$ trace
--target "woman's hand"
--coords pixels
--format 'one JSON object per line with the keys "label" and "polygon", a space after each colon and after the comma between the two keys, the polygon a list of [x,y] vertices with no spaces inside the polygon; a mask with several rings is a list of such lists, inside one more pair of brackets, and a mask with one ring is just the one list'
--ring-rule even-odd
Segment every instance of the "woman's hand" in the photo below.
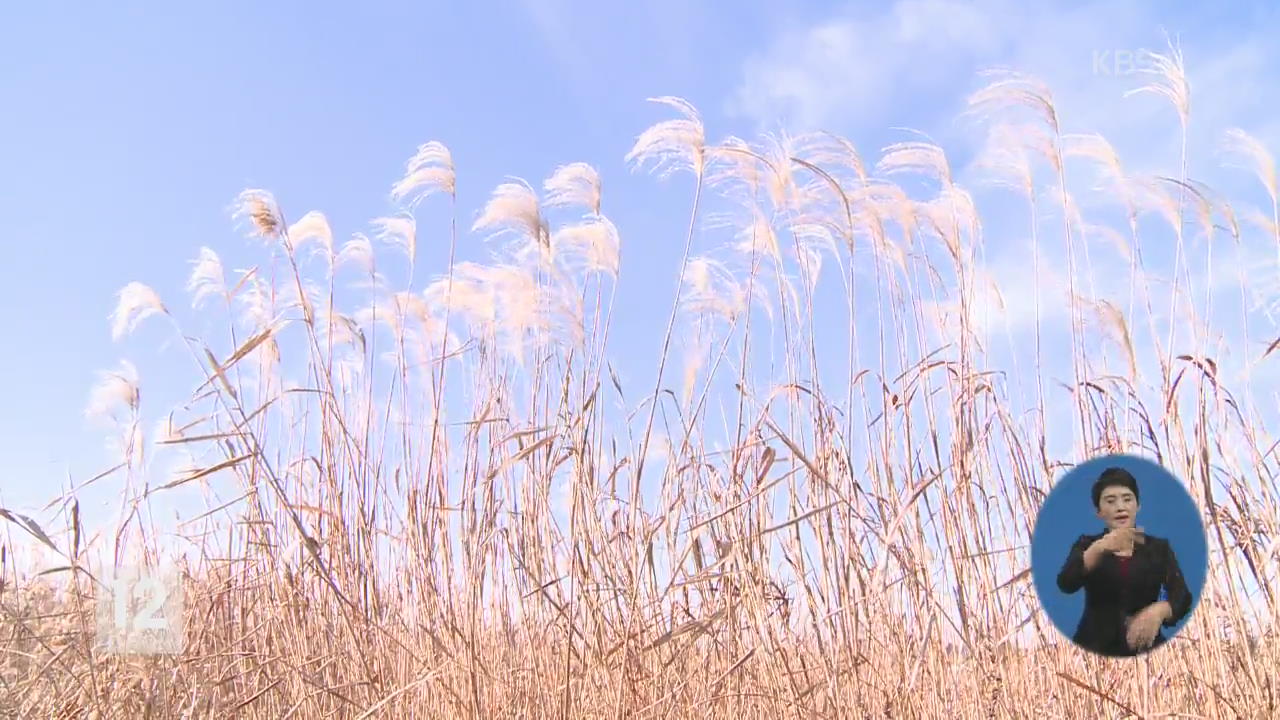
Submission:
{"label": "woman's hand", "polygon": [[1093,544],[1103,550],[1114,553],[1127,552],[1131,551],[1135,543],[1143,543],[1145,537],[1141,528],[1124,527],[1112,529]]}
{"label": "woman's hand", "polygon": [[1151,646],[1163,622],[1172,616],[1171,605],[1163,600],[1149,605],[1129,619],[1127,625],[1126,639],[1130,648],[1136,651],[1147,649]]}

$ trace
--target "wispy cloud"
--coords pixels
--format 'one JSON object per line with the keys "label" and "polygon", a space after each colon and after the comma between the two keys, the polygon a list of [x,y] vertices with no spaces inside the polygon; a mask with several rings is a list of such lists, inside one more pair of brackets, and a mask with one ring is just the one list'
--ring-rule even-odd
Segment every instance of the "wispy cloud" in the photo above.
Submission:
{"label": "wispy cloud", "polygon": [[[968,90],[976,86],[979,69],[1004,65],[1040,76],[1053,89],[1066,131],[1101,131],[1116,142],[1138,140],[1151,154],[1138,150],[1135,159],[1166,157],[1176,138],[1176,120],[1160,121],[1172,112],[1158,97],[1124,98],[1124,92],[1144,82],[1142,52],[1166,50],[1161,17],[1169,15],[1167,6],[1092,2],[1062,6],[1047,4],[1027,5],[1006,0],[899,0],[876,13],[844,10],[804,28],[782,32],[766,48],[744,61],[740,82],[727,98],[727,112],[765,127],[781,122],[793,130],[820,128],[845,133],[882,130],[895,125],[928,119],[940,130],[951,126]],[[1254,130],[1275,141],[1280,124],[1264,112],[1280,98],[1280,91],[1262,81],[1280,56],[1261,26],[1241,32],[1210,32],[1199,26],[1186,55],[1193,90],[1193,132],[1211,133],[1225,122],[1255,122]],[[1150,134],[1159,120],[1161,134]]]}
{"label": "wispy cloud", "polygon": [[945,86],[954,76],[957,65],[966,66],[999,50],[1000,33],[981,10],[956,0],[901,0],[879,16],[855,17],[842,14],[799,31],[790,31],[775,40],[765,52],[747,58],[743,70],[743,79],[728,101],[729,114],[748,118],[763,126],[781,122],[794,129],[835,128],[846,123],[875,123],[885,119],[889,109],[920,93]]}

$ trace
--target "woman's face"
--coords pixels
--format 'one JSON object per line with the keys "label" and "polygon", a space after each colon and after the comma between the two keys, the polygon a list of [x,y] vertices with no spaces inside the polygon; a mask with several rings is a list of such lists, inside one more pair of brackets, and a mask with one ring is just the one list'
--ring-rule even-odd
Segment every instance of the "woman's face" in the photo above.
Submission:
{"label": "woman's face", "polygon": [[1126,527],[1134,527],[1139,506],[1135,494],[1129,489],[1123,486],[1111,486],[1104,489],[1100,496],[1097,514],[1109,530]]}

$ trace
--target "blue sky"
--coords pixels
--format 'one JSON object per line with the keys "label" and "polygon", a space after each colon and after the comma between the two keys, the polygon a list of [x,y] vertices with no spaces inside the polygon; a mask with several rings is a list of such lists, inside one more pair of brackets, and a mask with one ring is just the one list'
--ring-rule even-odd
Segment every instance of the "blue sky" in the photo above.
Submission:
{"label": "blue sky", "polygon": [[[646,97],[680,95],[700,109],[711,140],[769,129],[828,129],[851,138],[871,165],[886,144],[910,138],[899,127],[920,128],[947,147],[962,183],[976,145],[955,118],[981,67],[1003,64],[1038,74],[1054,88],[1067,131],[1099,131],[1111,139],[1134,170],[1176,172],[1177,132],[1172,112],[1157,99],[1120,97],[1137,81],[1115,73],[1114,52],[1164,48],[1163,29],[1180,37],[1195,88],[1191,134],[1193,167],[1230,196],[1261,204],[1261,194],[1248,176],[1220,171],[1212,152],[1222,130],[1235,124],[1280,148],[1278,51],[1268,37],[1278,12],[1265,2],[1169,9],[1165,3],[1044,3],[1032,9],[1011,1],[904,0],[893,3],[743,3],[675,2],[599,4],[527,1],[490,3],[219,3],[215,5],[24,3],[0,9],[0,237],[5,251],[0,306],[8,309],[10,350],[0,353],[0,375],[9,380],[0,427],[0,504],[29,510],[111,464],[101,433],[82,418],[94,374],[128,356],[141,370],[145,406],[153,412],[185,397],[193,370],[162,324],[149,324],[120,344],[111,342],[107,318],[119,288],[133,279],[150,284],[198,335],[218,326],[187,311],[186,275],[200,245],[215,248],[229,269],[257,262],[257,249],[234,228],[227,208],[246,186],[271,189],[291,218],[320,209],[342,239],[393,209],[386,194],[419,143],[439,139],[451,149],[458,173],[460,225],[466,226],[505,176],[523,176],[536,186],[560,164],[582,160],[598,168],[604,180],[604,208],[623,237],[623,268],[611,353],[622,376],[642,389],[650,386],[665,314],[652,312],[652,293],[672,291],[692,189],[687,176],[665,183],[629,171],[622,158],[640,131],[669,114]],[[1020,208],[1004,212],[1009,197],[995,194],[984,212],[992,274],[1004,285],[1011,336],[1020,347],[1031,280],[1016,246]],[[419,216],[421,265],[444,266],[448,218],[440,204],[426,203]],[[463,260],[486,256],[479,237],[463,242]]]}

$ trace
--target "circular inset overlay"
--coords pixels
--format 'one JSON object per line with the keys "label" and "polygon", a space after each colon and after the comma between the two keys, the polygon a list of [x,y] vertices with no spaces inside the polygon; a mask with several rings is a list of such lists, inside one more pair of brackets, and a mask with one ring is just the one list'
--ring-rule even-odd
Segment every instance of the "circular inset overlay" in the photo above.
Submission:
{"label": "circular inset overlay", "polygon": [[1174,637],[1190,618],[1200,598],[1207,571],[1207,544],[1201,513],[1181,480],[1151,460],[1131,455],[1107,455],[1082,462],[1057,480],[1038,514],[1031,544],[1031,570],[1040,604],[1058,630],[1084,650],[1107,656],[1135,656],[1157,649]]}

